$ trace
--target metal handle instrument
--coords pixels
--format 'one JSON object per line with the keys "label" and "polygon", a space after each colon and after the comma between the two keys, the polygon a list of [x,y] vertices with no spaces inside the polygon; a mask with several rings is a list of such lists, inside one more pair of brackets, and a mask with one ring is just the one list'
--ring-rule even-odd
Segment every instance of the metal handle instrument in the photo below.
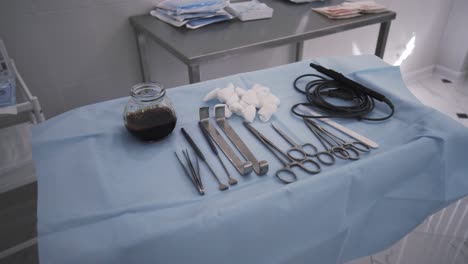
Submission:
{"label": "metal handle instrument", "polygon": [[[304,171],[309,174],[318,174],[321,170],[320,165],[316,162],[310,159],[300,161],[296,161],[292,159],[271,141],[252,126],[248,122],[243,122],[244,126],[269,150],[280,161],[284,167],[276,171],[275,176],[283,183],[288,184],[297,181],[297,176],[292,169],[294,167],[299,167]],[[313,170],[309,168],[310,165],[314,166],[317,169]],[[281,154],[287,160],[285,160],[279,155]],[[306,165],[311,164],[308,166]]]}
{"label": "metal handle instrument", "polygon": [[258,161],[254,155],[231,126],[228,122],[225,117],[225,105],[215,107],[215,118],[218,125],[224,132],[246,160],[250,161],[253,165],[253,169],[257,175],[263,175],[267,173],[268,169],[268,162],[264,160]]}
{"label": "metal handle instrument", "polygon": [[251,161],[243,161],[238,157],[234,151],[211,123],[209,113],[209,107],[203,107],[199,109],[200,121],[202,125],[206,130],[214,141],[220,148],[222,151],[238,171],[242,175],[246,175],[251,173],[253,168]]}
{"label": "metal handle instrument", "polygon": [[228,181],[230,185],[234,185],[238,183],[236,179],[232,178],[230,174],[222,160],[216,147],[205,128],[203,126],[201,122],[199,122],[199,126],[202,132],[212,151],[216,156],[221,164],[228,178]]}
{"label": "metal handle instrument", "polygon": [[357,151],[364,152],[368,152],[370,151],[370,147],[366,144],[360,141],[349,142],[337,136],[328,130],[316,124],[316,126],[320,128],[320,130],[328,135],[332,140],[338,144],[342,145],[344,148],[348,149],[352,148]]}
{"label": "metal handle instrument", "polygon": [[195,170],[192,163],[187,150],[183,151],[182,151],[187,162],[189,167],[189,169],[184,165],[182,161],[179,157],[176,152],[174,152],[177,159],[181,165],[186,175],[191,181],[194,185],[200,195],[204,195],[204,189],[199,172],[198,159],[197,160],[197,170]]}
{"label": "metal handle instrument", "polygon": [[219,190],[223,191],[228,189],[229,187],[221,182],[217,175],[216,174],[207,161],[203,154],[190,136],[186,131],[184,128],[181,128],[182,133],[193,149],[198,156],[207,166],[211,173],[214,177],[218,183],[218,186]]}
{"label": "metal handle instrument", "polygon": [[345,148],[345,146],[340,144],[332,137],[326,133],[324,129],[315,122],[309,119],[305,118],[303,120],[312,133],[314,134],[326,150],[327,152],[336,156],[337,158],[351,160],[356,160],[360,157],[359,153],[353,148]]}
{"label": "metal handle instrument", "polygon": [[[286,152],[289,157],[293,159],[298,161],[303,160],[308,158],[306,157],[317,157],[318,161],[325,165],[333,165],[335,162],[334,156],[327,152],[321,151],[319,152],[317,147],[311,143],[299,144],[294,141],[288,136],[280,129],[273,124],[271,125],[275,131],[289,143],[292,147]],[[311,148],[314,151],[310,151]]]}
{"label": "metal handle instrument", "polygon": [[[329,125],[347,135],[353,138],[358,141],[360,141],[365,144],[372,148],[376,149],[379,147],[378,143],[346,127],[327,118],[320,118],[319,121],[321,121]],[[301,105],[297,107],[299,108],[298,109],[306,114],[311,115],[319,115],[318,113],[308,107],[304,106],[305,105]]]}

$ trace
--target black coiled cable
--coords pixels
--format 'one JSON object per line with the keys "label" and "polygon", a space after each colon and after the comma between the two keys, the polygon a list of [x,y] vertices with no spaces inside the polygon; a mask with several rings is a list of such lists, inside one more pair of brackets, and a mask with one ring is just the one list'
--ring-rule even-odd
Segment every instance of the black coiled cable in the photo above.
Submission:
{"label": "black coiled cable", "polygon": [[[337,80],[331,80],[316,74],[305,74],[296,78],[293,84],[295,90],[305,95],[308,103],[299,103],[292,106],[291,111],[297,116],[309,118],[328,118],[332,117],[355,118],[372,121],[382,121],[388,119],[394,115],[394,107],[390,100],[378,93],[367,88],[361,89]],[[366,117],[372,112],[375,106],[374,99],[384,102],[390,107],[391,113],[385,117],[377,118]],[[301,105],[310,106],[325,113],[325,115],[317,116],[309,115],[305,115],[297,111],[296,108]],[[314,77],[314,80],[308,82],[303,91],[298,87],[297,82],[306,77]],[[340,105],[334,104],[326,100],[325,97],[344,99],[348,105]]]}

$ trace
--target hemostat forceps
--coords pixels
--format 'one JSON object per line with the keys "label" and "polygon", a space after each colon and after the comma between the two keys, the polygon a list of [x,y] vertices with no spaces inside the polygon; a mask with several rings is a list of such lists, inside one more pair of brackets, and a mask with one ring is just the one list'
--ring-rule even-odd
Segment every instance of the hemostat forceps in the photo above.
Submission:
{"label": "hemostat forceps", "polygon": [[[321,170],[320,165],[312,159],[306,159],[301,161],[297,161],[291,158],[284,152],[272,142],[247,122],[243,122],[244,126],[267,147],[278,160],[282,163],[284,167],[276,171],[275,176],[283,183],[288,184],[297,181],[297,177],[295,173],[292,169],[294,167],[299,167],[304,171],[309,174],[318,174]],[[311,163],[315,168],[316,166],[316,170],[310,169],[305,165]],[[279,155],[280,153],[284,158]]]}
{"label": "hemostat forceps", "polygon": [[337,142],[346,149],[350,149],[351,148],[357,151],[362,152],[370,152],[370,147],[366,144],[360,141],[355,141],[349,142],[333,134],[329,131],[326,129],[322,127],[320,127],[323,132],[325,133],[336,142]]}
{"label": "hemostat forceps", "polygon": [[276,125],[271,124],[274,130],[289,143],[292,147],[286,152],[289,157],[297,161],[305,160],[309,157],[316,157],[321,164],[327,165],[331,165],[335,163],[334,156],[328,152],[319,152],[316,146],[311,143],[298,144],[294,141],[281,130],[275,126]]}
{"label": "hemostat forceps", "polygon": [[304,122],[311,131],[317,138],[329,154],[332,154],[341,159],[358,160],[360,157],[359,152],[355,149],[351,143],[345,145],[335,138],[336,136],[332,134],[328,131],[310,119],[304,118]]}

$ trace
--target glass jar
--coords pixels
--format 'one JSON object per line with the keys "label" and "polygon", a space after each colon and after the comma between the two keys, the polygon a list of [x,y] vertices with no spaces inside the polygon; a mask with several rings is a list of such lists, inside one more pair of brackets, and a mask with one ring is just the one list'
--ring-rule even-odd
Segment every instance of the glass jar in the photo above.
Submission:
{"label": "glass jar", "polygon": [[161,84],[157,83],[141,83],[133,86],[130,92],[131,97],[125,107],[124,116],[124,122],[127,129],[131,134],[145,141],[157,141],[163,139],[171,133],[175,127],[177,119],[175,109],[167,96],[165,90]]}

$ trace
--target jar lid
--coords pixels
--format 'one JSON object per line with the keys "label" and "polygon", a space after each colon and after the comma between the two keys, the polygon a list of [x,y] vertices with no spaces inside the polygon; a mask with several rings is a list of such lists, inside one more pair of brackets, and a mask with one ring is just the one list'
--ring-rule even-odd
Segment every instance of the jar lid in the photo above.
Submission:
{"label": "jar lid", "polygon": [[164,89],[162,84],[154,82],[146,82],[144,83],[135,84],[135,85],[131,87],[130,94],[132,97],[142,101],[151,101],[156,100],[162,98],[165,94],[165,89]]}

